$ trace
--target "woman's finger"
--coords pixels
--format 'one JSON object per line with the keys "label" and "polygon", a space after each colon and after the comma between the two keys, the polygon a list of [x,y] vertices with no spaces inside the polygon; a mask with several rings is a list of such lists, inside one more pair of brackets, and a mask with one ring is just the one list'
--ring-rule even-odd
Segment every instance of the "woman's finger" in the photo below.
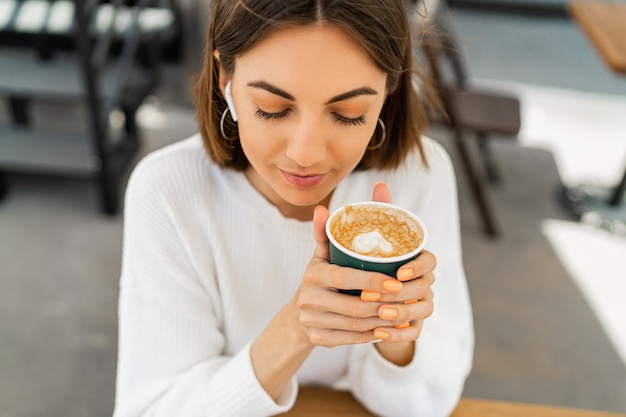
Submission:
{"label": "woman's finger", "polygon": [[384,320],[376,316],[361,318],[315,310],[306,309],[300,310],[299,317],[300,322],[306,329],[322,329],[322,328],[354,332],[365,332],[381,326],[397,326],[403,324],[399,320],[394,321]]}
{"label": "woman's finger", "polygon": [[314,235],[316,243],[316,248],[314,253],[314,257],[329,261],[329,252],[328,243],[329,241],[325,229],[326,222],[330,215],[328,209],[321,205],[315,208],[313,217]]}
{"label": "woman's finger", "polygon": [[372,197],[372,201],[388,203],[392,203],[391,194],[385,182],[377,182],[374,186]]}
{"label": "woman's finger", "polygon": [[437,259],[432,253],[424,249],[417,258],[405,264],[399,268],[396,274],[397,279],[401,281],[408,281],[420,277],[426,273],[434,271],[437,265]]}
{"label": "woman's finger", "polygon": [[356,318],[378,317],[377,309],[379,304],[363,301],[357,296],[347,294],[343,294],[333,290],[318,288],[318,290],[301,291],[298,302],[300,310],[307,309],[328,312]]}
{"label": "woman's finger", "polygon": [[381,291],[363,290],[360,295],[361,300],[382,303],[398,303],[409,304],[427,298],[435,279],[435,274],[430,272],[418,278],[403,282],[391,279],[402,285],[401,290],[397,291]]}
{"label": "woman's finger", "polygon": [[[433,296],[432,291],[429,291],[425,299],[420,300],[406,304],[402,303],[386,304],[380,304],[377,311],[378,315],[381,319],[404,323],[408,321],[422,320],[432,315],[434,309]],[[393,325],[399,324],[398,322]]]}
{"label": "woman's finger", "polygon": [[322,328],[309,328],[307,334],[312,345],[331,348],[342,345],[355,344],[362,344],[372,342],[377,340],[372,329],[370,330],[362,332],[353,332],[341,330]]}
{"label": "woman's finger", "polygon": [[411,322],[409,326],[401,328],[391,327],[378,327],[372,331],[372,336],[376,339],[392,342],[413,341],[418,339],[422,329],[423,324],[423,320],[417,320]]}

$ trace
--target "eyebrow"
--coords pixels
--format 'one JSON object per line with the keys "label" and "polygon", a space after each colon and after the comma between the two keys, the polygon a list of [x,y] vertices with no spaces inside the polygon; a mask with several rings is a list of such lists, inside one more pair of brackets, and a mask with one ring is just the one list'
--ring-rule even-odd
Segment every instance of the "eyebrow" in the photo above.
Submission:
{"label": "eyebrow", "polygon": [[[378,95],[377,91],[369,87],[361,87],[338,95],[329,100],[324,104],[330,104],[345,100],[362,95]],[[279,88],[264,81],[253,81],[248,83],[248,86],[262,89],[291,101],[295,101],[295,98],[290,94]]]}

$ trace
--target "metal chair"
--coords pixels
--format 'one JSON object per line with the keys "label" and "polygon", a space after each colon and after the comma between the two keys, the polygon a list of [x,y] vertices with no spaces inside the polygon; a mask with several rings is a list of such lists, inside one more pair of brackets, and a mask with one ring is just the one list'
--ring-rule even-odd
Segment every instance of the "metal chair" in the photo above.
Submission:
{"label": "metal chair", "polygon": [[[0,126],[0,197],[8,191],[6,172],[25,172],[41,174],[85,177],[97,181],[103,213],[115,214],[119,207],[121,178],[139,146],[139,130],[135,121],[136,112],[144,99],[158,84],[158,49],[161,44],[161,32],[147,29],[144,25],[146,14],[166,10],[167,0],[139,0],[130,2],[126,0],[50,0],[35,2],[17,0],[9,17],[0,28],[0,46],[3,58],[0,62],[0,97],[6,98],[11,122],[6,126]],[[35,101],[57,103],[72,103],[86,110],[86,132],[54,132],[33,125],[30,116],[30,104]],[[110,114],[117,110],[125,117],[120,138],[112,136],[109,122]],[[36,23],[37,27],[21,24],[24,14]],[[33,13],[33,6],[42,8],[43,13]],[[33,16],[42,16],[41,22],[36,22]]]}
{"label": "metal chair", "polygon": [[[494,237],[499,235],[499,229],[487,197],[486,182],[495,183],[501,180],[489,143],[493,136],[514,138],[519,131],[521,123],[520,114],[520,103],[517,98],[498,92],[483,90],[470,85],[461,49],[454,31],[448,20],[449,16],[445,4],[441,2],[428,18],[428,24],[421,28],[420,43],[420,51],[427,60],[430,68],[430,79],[440,100],[440,107],[430,107],[429,112],[429,120],[431,124],[447,127],[452,134],[453,143],[459,155],[462,166],[468,180],[485,233],[489,236]],[[469,148],[469,142],[474,142],[478,148],[481,161],[475,162]]]}

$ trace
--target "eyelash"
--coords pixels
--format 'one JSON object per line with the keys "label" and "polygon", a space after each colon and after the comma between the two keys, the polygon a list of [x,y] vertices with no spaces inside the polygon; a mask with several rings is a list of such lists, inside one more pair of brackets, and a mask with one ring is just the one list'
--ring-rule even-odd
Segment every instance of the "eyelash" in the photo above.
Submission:
{"label": "eyelash", "polygon": [[[277,120],[286,117],[291,111],[290,107],[280,112],[272,113],[266,112],[260,109],[257,109],[256,116],[262,119],[267,120]],[[365,117],[361,116],[354,118],[348,118],[340,115],[336,113],[332,113],[336,121],[345,126],[356,126],[361,125],[365,123]]]}
{"label": "eyelash", "polygon": [[348,118],[335,113],[333,113],[334,116],[336,121],[345,126],[354,126],[363,125],[365,122],[365,118],[363,115],[355,118]]}
{"label": "eyelash", "polygon": [[280,112],[272,113],[270,113],[266,112],[260,109],[257,109],[256,113],[257,117],[258,117],[265,120],[275,120],[280,119],[286,117],[291,111],[290,107]]}

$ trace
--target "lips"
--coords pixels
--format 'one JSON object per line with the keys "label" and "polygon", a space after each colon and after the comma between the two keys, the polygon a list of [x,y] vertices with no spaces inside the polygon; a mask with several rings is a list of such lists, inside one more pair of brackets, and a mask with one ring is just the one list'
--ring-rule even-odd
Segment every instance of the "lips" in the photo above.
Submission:
{"label": "lips", "polygon": [[311,188],[315,187],[320,184],[323,180],[325,176],[324,174],[306,175],[301,175],[284,171],[281,171],[284,177],[289,184],[297,188]]}

